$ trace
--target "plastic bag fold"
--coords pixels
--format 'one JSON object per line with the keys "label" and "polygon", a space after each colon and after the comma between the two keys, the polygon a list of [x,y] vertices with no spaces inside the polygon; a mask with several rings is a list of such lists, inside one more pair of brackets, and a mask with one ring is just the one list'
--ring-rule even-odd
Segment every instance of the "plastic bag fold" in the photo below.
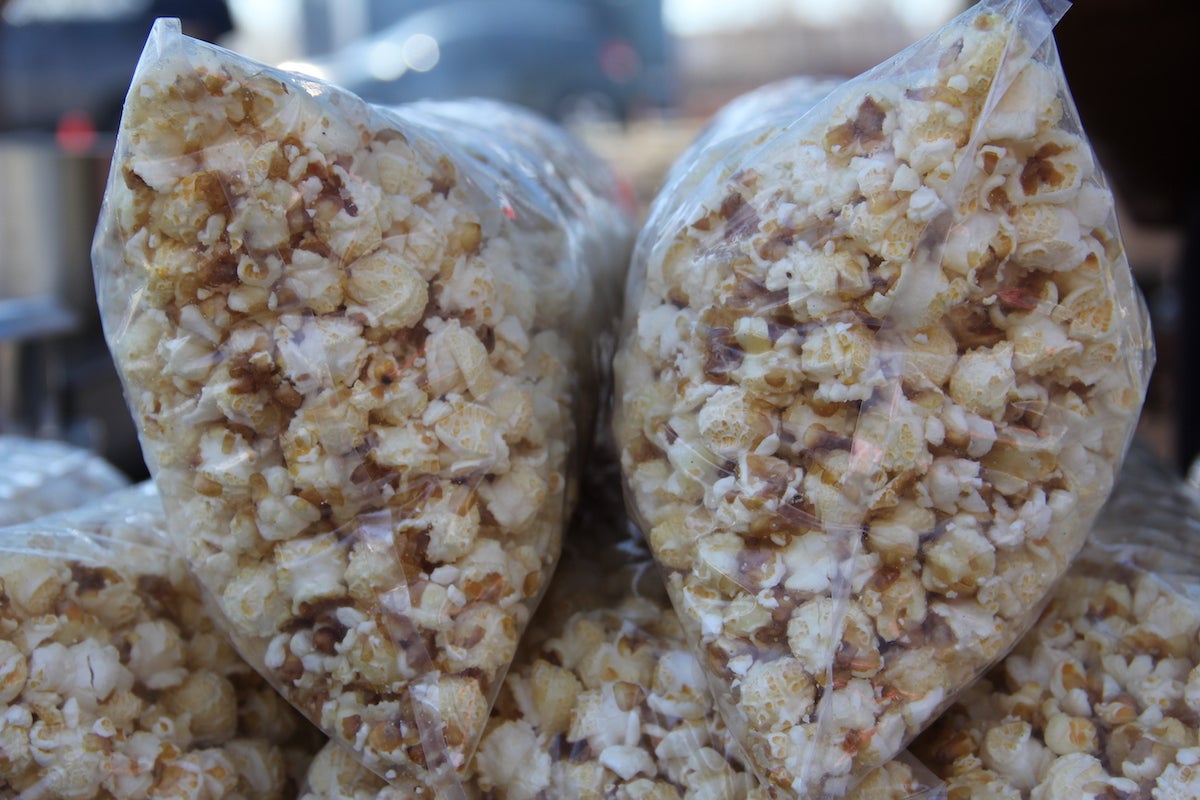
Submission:
{"label": "plastic bag fold", "polygon": [[[1140,410],[1153,360],[1147,317],[1122,247],[1112,198],[1066,87],[1050,32],[1067,4],[993,0],[977,4],[913,47],[761,129],[747,119],[748,135],[677,165],[638,239],[629,278],[616,373],[615,426],[629,505],[666,576],[671,596],[729,724],[759,775],[784,796],[839,797],[871,768],[894,756],[971,682],[1015,643],[1077,551],[1108,493]],[[768,677],[790,686],[787,707],[748,689]]]}
{"label": "plastic bag fold", "polygon": [[452,798],[524,627],[554,567],[576,490],[580,442],[591,436],[596,366],[591,343],[607,330],[631,235],[612,173],[559,129],[525,111],[491,102],[425,103],[398,109],[374,108],[340,89],[257,63],[181,35],[176,21],[161,20],[150,36],[127,97],[93,255],[102,318],[153,476],[162,493],[173,541],[212,599],[239,650],[301,711],[388,780],[420,779]]}

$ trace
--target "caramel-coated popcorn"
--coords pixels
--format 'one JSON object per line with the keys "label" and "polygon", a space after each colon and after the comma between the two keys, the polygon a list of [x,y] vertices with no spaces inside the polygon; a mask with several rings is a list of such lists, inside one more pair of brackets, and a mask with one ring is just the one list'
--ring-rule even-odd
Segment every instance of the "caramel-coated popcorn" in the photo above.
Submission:
{"label": "caramel-coated popcorn", "polygon": [[[638,242],[617,369],[616,430],[632,508],[668,578],[669,592],[704,666],[714,676],[725,716],[760,776],[790,797],[839,797],[869,769],[890,760],[974,678],[1010,648],[1079,547],[1111,484],[1143,397],[1151,355],[1140,304],[1116,229],[1113,202],[1081,132],[1049,37],[1053,22],[1037,4],[999,1],[978,5],[914,47],[775,125],[734,130],[704,178],[679,179],[660,195]],[[757,680],[791,686],[792,698],[766,701]]]}
{"label": "caramel-coated popcorn", "polygon": [[95,258],[105,326],[177,546],[211,595],[239,649],[297,707],[388,779],[434,775],[451,787],[474,749],[501,678],[558,556],[561,527],[571,506],[577,437],[590,431],[590,401],[579,401],[589,382],[591,337],[602,338],[610,307],[603,287],[617,279],[629,230],[607,171],[550,124],[498,103],[376,109],[335,88],[259,65],[182,36],[164,21],[153,33],[126,102]]}
{"label": "caramel-coated popcorn", "polygon": [[271,799],[286,800],[296,791],[297,766],[315,753],[316,732],[221,639],[184,564],[166,549],[164,512],[153,487],[145,485],[116,494],[95,505],[0,531],[0,795],[40,800],[87,800],[91,798]]}

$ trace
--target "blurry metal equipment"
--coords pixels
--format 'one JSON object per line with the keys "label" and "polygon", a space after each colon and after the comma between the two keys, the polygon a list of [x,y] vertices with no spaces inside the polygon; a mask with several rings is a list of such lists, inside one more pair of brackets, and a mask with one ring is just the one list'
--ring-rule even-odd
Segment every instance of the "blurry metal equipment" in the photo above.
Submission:
{"label": "blurry metal equipment", "polygon": [[66,149],[52,134],[0,134],[0,262],[0,432],[60,438],[104,453],[126,470],[138,471],[141,458],[99,323],[91,271],[90,249],[112,151],[112,137],[95,137],[86,148]]}
{"label": "blurry metal equipment", "polygon": [[91,279],[90,246],[111,154],[111,141],[95,142],[84,152],[65,152],[52,136],[39,134],[0,136],[0,172],[5,178],[0,184],[0,299],[57,301],[65,310],[78,316],[79,326],[97,319]]}
{"label": "blurry metal equipment", "polygon": [[39,429],[54,424],[53,373],[55,369],[51,340],[78,329],[79,319],[66,296],[77,289],[80,266],[87,267],[86,249],[81,240],[84,193],[77,190],[89,167],[83,159],[64,159],[53,141],[40,136],[0,138],[0,228],[0,426]]}

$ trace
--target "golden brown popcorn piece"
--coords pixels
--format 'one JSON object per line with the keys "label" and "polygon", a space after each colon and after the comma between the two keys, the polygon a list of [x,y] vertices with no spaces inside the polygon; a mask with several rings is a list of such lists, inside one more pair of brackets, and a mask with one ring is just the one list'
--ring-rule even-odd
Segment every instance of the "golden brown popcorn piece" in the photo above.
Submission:
{"label": "golden brown popcorn piece", "polygon": [[[670,595],[704,667],[725,690],[726,719],[762,779],[806,799],[841,796],[867,771],[893,757],[973,679],[1013,645],[1075,553],[1108,491],[1142,401],[1152,356],[1142,307],[1117,232],[1113,203],[1069,99],[1049,35],[1055,21],[1041,8],[997,0],[976,6],[918,45],[813,102],[793,102],[793,114],[721,126],[679,161],[639,241],[616,366],[616,426],[628,498],[667,578]],[[817,686],[817,696],[784,715],[766,707],[744,677],[780,661],[802,668],[801,695]],[[1086,726],[1067,718],[1062,746],[1088,748]],[[690,166],[719,163],[702,178],[682,177]],[[769,582],[745,567],[772,564]],[[1092,774],[1082,760],[1064,781]]]}

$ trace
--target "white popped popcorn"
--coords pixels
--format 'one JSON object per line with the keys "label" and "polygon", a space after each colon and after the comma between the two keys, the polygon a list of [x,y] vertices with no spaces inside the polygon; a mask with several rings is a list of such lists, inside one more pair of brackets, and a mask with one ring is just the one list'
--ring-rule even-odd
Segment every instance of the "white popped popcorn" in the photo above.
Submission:
{"label": "white popped popcorn", "polygon": [[[164,514],[155,488],[145,483],[79,509],[0,529],[0,795],[34,798],[254,798],[280,800],[293,796],[297,766],[315,753],[319,734],[278,696],[215,632],[214,622],[204,609],[198,588],[181,560],[167,548]],[[30,573],[62,575],[34,612],[13,597]],[[124,606],[119,616],[103,616],[98,610],[114,598]]]}
{"label": "white popped popcorn", "polygon": [[483,732],[487,711],[558,556],[562,527],[573,506],[576,450],[593,423],[594,348],[602,346],[631,239],[629,216],[609,169],[555,126],[523,110],[485,101],[377,109],[334,87],[266,67],[183,35],[165,19],[153,31],[129,92],[94,252],[102,317],[177,545],[215,600],[235,644],[291,703],[398,787],[430,777],[453,788]]}
{"label": "white popped popcorn", "polygon": [[[1200,742],[1200,716],[1187,697],[1193,676],[1200,675],[1200,561],[1194,552],[1200,500],[1164,469],[1148,469],[1144,460],[1131,459],[1089,542],[1056,588],[1036,625],[998,666],[961,696],[913,745],[913,750],[946,783],[951,796],[992,796],[1049,800],[1069,796],[1155,800],[1200,796],[1196,749]],[[1156,616],[1148,610],[1169,608],[1174,612]]]}
{"label": "white popped popcorn", "polygon": [[[667,577],[671,596],[703,665],[729,694],[729,722],[761,779],[804,798],[836,797],[916,736],[962,689],[1013,645],[1079,547],[1110,487],[1142,403],[1153,356],[1144,310],[1121,245],[1113,202],[1066,89],[1050,32],[1065,7],[1008,0],[987,0],[896,57],[818,97],[789,98],[791,112],[719,121],[675,165],[636,246],[616,367],[615,425],[628,499]],[[786,658],[801,666],[819,701],[782,720],[746,678]],[[1183,684],[1175,677],[1146,685],[1158,704],[1169,703]],[[874,687],[872,704],[844,696],[862,679]],[[759,570],[782,561],[786,573],[765,586]],[[1071,747],[1088,736],[1073,722],[1062,728]],[[1084,704],[1076,695],[1063,712],[1075,717]]]}

